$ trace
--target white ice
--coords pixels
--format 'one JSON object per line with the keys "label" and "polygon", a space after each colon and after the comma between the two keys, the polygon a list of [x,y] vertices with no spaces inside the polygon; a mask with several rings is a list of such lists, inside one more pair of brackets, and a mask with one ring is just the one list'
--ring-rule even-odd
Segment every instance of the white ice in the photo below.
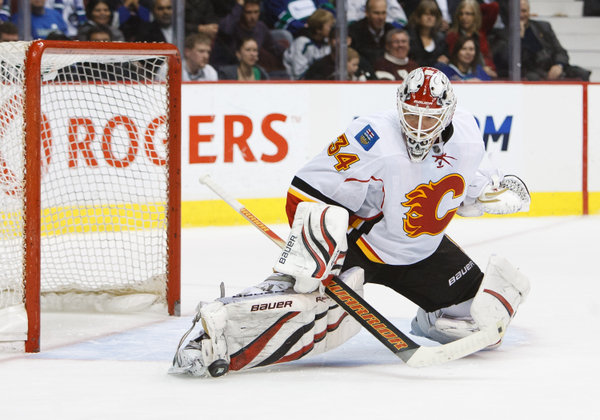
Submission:
{"label": "white ice", "polygon": [[[197,301],[217,298],[222,280],[229,295],[258,282],[268,275],[279,250],[253,227],[207,228],[183,230],[182,318],[171,318],[155,315],[106,315],[47,313],[42,314],[42,351],[38,354],[0,354],[0,419],[8,419],[235,419],[403,419],[599,419],[595,401],[600,395],[600,330],[600,276],[597,269],[600,262],[600,216],[574,217],[479,219],[454,219],[448,233],[484,269],[490,254],[501,254],[531,278],[532,288],[528,301],[521,307],[500,348],[434,367],[418,369],[410,368],[364,331],[335,351],[286,364],[230,374],[219,379],[199,379],[166,375],[180,338],[190,326]],[[378,285],[365,285],[366,299],[406,333],[417,308],[413,303]],[[282,236],[287,236],[287,226],[272,226]]]}

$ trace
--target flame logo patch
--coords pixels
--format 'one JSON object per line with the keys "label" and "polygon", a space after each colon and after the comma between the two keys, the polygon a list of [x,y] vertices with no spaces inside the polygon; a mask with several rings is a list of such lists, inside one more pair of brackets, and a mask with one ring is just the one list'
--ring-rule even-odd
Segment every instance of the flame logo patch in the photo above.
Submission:
{"label": "flame logo patch", "polygon": [[421,235],[426,234],[434,236],[443,232],[457,211],[457,208],[451,210],[438,219],[438,209],[443,197],[451,191],[453,199],[462,196],[465,190],[465,182],[462,176],[458,174],[451,174],[446,176],[436,183],[421,184],[410,192],[406,194],[407,201],[401,205],[409,208],[405,215],[403,224],[404,230],[410,238],[415,238]]}

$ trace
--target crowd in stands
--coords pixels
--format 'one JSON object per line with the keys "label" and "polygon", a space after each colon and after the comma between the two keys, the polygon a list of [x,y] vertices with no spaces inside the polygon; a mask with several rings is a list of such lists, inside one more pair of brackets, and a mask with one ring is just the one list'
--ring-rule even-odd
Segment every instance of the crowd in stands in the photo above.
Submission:
{"label": "crowd in stands", "polygon": [[[479,81],[500,80],[508,78],[508,0],[347,0],[347,68],[349,80],[402,80],[413,69],[420,66],[432,66],[440,69],[452,80]],[[185,0],[185,42],[183,54],[183,81],[242,80],[336,80],[336,0]],[[173,42],[173,0],[30,0],[32,38],[91,41]],[[570,65],[567,52],[561,45],[549,23],[530,18],[528,0],[520,0],[522,80],[589,80],[590,72],[582,68]],[[20,10],[13,10],[18,2],[14,0],[0,0],[0,41],[17,41]],[[600,0],[584,0],[584,15],[600,15]]]}

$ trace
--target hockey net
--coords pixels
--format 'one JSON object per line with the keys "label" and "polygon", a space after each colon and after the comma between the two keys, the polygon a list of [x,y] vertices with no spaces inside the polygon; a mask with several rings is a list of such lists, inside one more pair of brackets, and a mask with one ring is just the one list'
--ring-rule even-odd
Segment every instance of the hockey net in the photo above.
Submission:
{"label": "hockey net", "polygon": [[144,44],[37,41],[0,43],[0,342],[25,342],[25,351],[39,351],[39,310],[122,312],[151,311],[179,315],[179,251],[180,153],[179,118],[180,66],[177,50],[170,44]]}

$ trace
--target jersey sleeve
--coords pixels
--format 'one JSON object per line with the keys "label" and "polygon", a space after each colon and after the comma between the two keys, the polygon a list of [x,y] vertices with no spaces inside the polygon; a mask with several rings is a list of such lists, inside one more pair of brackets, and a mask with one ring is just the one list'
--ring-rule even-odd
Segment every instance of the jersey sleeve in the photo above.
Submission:
{"label": "jersey sleeve", "polygon": [[467,199],[465,200],[465,204],[470,204],[475,201],[476,198],[479,197],[487,185],[491,184],[493,179],[497,178],[499,182],[503,179],[504,175],[498,164],[494,160],[487,152],[483,158],[474,178],[473,182],[471,182],[467,191]]}
{"label": "jersey sleeve", "polygon": [[[348,210],[351,216],[361,212],[364,202],[372,202],[383,201],[383,193],[381,175],[384,168],[380,152],[372,149],[379,139],[376,126],[368,121],[359,119],[351,123],[344,133],[331,142],[325,149],[298,172],[288,192],[286,209],[289,222],[292,222],[296,206],[303,201],[321,202],[343,207]],[[365,214],[366,217],[373,216]]]}

